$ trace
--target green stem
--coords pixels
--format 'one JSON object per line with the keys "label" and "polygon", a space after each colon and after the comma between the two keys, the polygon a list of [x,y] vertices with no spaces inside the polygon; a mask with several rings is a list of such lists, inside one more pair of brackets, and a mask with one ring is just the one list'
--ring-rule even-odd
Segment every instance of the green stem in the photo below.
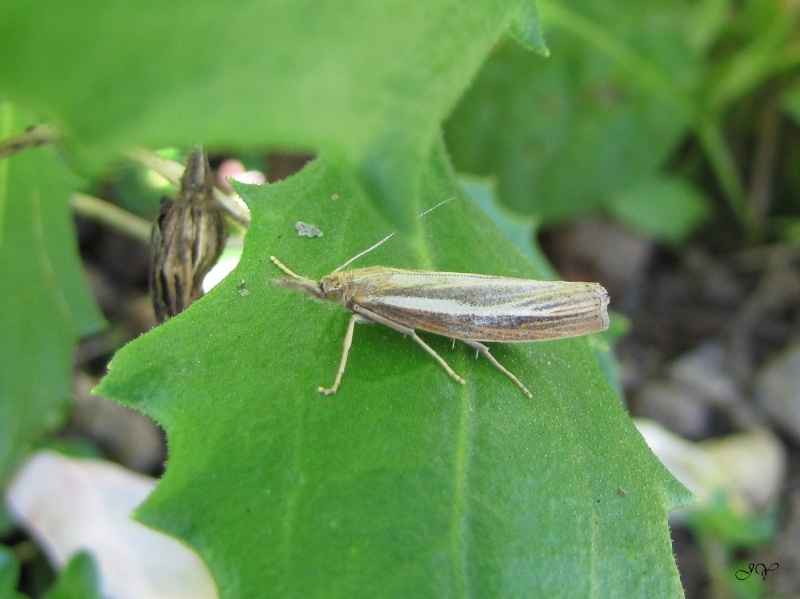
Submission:
{"label": "green stem", "polygon": [[738,52],[731,60],[723,76],[709,93],[708,109],[713,113],[720,112],[740,98],[771,79],[800,67],[800,44],[787,45],[788,39],[785,30],[764,35],[766,40],[761,39]]}
{"label": "green stem", "polygon": [[70,198],[70,204],[76,213],[91,220],[101,223],[126,234],[133,238],[148,244],[150,243],[152,225],[149,221],[145,220],[101,199],[81,193],[73,193]]}
{"label": "green stem", "polygon": [[705,118],[696,124],[695,130],[702,147],[708,159],[730,209],[749,237],[754,233],[754,222],[748,206],[748,198],[738,168],[726,142],[722,131],[717,122],[710,118]]}

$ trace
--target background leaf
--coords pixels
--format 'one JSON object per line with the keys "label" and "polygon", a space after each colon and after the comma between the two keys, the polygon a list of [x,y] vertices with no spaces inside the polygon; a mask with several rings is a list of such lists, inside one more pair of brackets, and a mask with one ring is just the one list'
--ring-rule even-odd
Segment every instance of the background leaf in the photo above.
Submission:
{"label": "background leaf", "polygon": [[482,209],[486,215],[530,262],[543,278],[555,280],[559,278],[545,256],[534,242],[537,234],[537,223],[535,218],[520,216],[506,209],[497,199],[495,185],[493,179],[466,176],[462,175],[459,182]]}
{"label": "background leaf", "polygon": [[12,599],[24,599],[25,596],[15,590],[18,583],[20,572],[20,566],[19,561],[13,550],[4,545],[0,545],[0,596]]}
{"label": "background leaf", "polygon": [[[49,146],[27,151],[0,161],[0,321],[0,434],[0,480],[4,480],[22,456],[44,431],[55,428],[61,422],[61,411],[68,403],[71,393],[72,355],[78,335],[97,331],[103,323],[86,287],[78,257],[68,200],[75,179],[57,158]],[[18,132],[32,122],[32,115],[4,102],[0,107],[0,139]]]}
{"label": "background leaf", "polygon": [[652,239],[676,245],[684,241],[699,224],[711,217],[711,203],[700,191],[688,182],[676,177],[655,177],[631,187],[619,190],[611,199],[608,206],[609,212],[619,220]]}
{"label": "background leaf", "polygon": [[[628,596],[680,596],[665,512],[689,498],[648,449],[602,377],[584,339],[494,347],[493,353],[531,387],[536,397],[529,401],[505,377],[460,344],[454,349],[446,338],[426,337],[468,382],[458,386],[413,342],[381,326],[359,326],[342,388],[329,399],[314,390],[332,382],[348,315],[340,306],[319,303],[268,282],[281,274],[267,259],[274,254],[297,272],[318,278],[392,230],[337,167],[320,158],[295,176],[276,185],[239,189],[254,213],[240,266],[224,281],[189,310],[126,346],[116,355],[98,392],[153,416],[168,430],[171,457],[163,480],[138,513],[141,520],[186,540],[206,559],[224,597],[382,596],[408,597],[608,596],[623,588]],[[440,152],[431,160],[417,212],[455,194],[459,198],[418,222],[415,234],[385,244],[360,263],[525,276],[538,274],[458,186]],[[317,225],[325,234],[320,238],[297,237],[294,224],[299,220]]]}
{"label": "background leaf", "polygon": [[800,82],[786,91],[784,95],[783,102],[785,106],[787,114],[797,123],[800,124]]}
{"label": "background leaf", "polygon": [[485,63],[468,93],[464,96],[446,125],[446,138],[457,169],[473,173],[496,176],[500,199],[514,209],[538,216],[545,225],[596,209],[608,202],[614,191],[649,177],[669,157],[690,126],[690,112],[683,107],[682,89],[695,85],[701,65],[697,51],[690,45],[685,25],[690,16],[684,3],[645,4],[624,0],[604,5],[577,0],[541,5],[553,57],[543,61],[508,42],[501,45]]}
{"label": "background leaf", "polygon": [[205,0],[163,2],[109,3],[99,0],[70,3],[48,0],[32,5],[24,0],[5,1],[0,26],[0,57],[14,56],[14,60],[0,60],[0,91],[39,110],[64,126],[80,143],[72,147],[99,164],[109,161],[120,147],[189,144],[201,139],[207,147],[261,147],[265,144],[327,152],[367,188],[396,223],[407,228],[413,217],[405,201],[417,193],[421,169],[444,119],[496,40],[510,27],[532,47],[543,47],[536,13],[531,0],[440,0],[428,2],[351,0],[330,5],[317,2],[241,0],[231,4]]}
{"label": "background leaf", "polygon": [[53,586],[46,595],[44,599],[102,599],[99,588],[97,566],[91,554],[83,551],[74,554],[66,565]]}

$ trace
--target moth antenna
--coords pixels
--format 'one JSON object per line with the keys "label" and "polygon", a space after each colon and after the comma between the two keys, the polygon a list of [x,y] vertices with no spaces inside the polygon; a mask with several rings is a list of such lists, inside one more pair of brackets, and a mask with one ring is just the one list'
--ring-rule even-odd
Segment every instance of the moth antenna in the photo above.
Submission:
{"label": "moth antenna", "polygon": [[[388,235],[370,247],[354,256],[333,271],[334,272],[338,272],[352,263],[378,247],[394,236],[397,232],[393,232]],[[440,202],[432,207],[429,208],[418,215],[417,218],[421,218],[432,212],[447,203],[457,198],[454,196]]]}
{"label": "moth antenna", "polygon": [[429,208],[418,215],[418,218],[421,218],[432,212],[445,204],[449,203],[451,201],[457,198],[454,196],[440,202],[432,207]]}
{"label": "moth antenna", "polygon": [[291,278],[301,280],[305,279],[307,278],[295,273],[290,269],[284,265],[281,261],[274,256],[269,256],[270,260],[281,270],[286,274],[290,276]]}
{"label": "moth antenna", "polygon": [[359,258],[372,251],[381,245],[395,235],[395,232],[393,232],[388,235],[370,247],[364,250],[351,258],[339,267],[334,270],[333,272],[339,271],[347,266]]}

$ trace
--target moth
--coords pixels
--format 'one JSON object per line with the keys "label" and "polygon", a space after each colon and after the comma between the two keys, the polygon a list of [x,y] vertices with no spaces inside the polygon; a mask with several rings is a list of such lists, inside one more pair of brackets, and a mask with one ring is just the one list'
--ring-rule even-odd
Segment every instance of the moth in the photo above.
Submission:
{"label": "moth", "polygon": [[346,330],[340,364],[331,387],[318,387],[318,391],[326,395],[334,394],[339,387],[345,370],[356,323],[378,323],[411,337],[457,382],[465,385],[465,380],[455,372],[445,360],[418,335],[418,330],[461,340],[484,356],[531,399],[533,395],[516,376],[497,361],[483,342],[520,343],[577,336],[605,330],[609,322],[607,310],[609,299],[606,290],[597,283],[535,280],[467,273],[412,270],[381,266],[343,270],[347,266],[388,239],[391,234],[318,281],[296,274],[275,257],[270,255],[271,261],[288,276],[272,282],[321,300],[339,302],[352,313]]}

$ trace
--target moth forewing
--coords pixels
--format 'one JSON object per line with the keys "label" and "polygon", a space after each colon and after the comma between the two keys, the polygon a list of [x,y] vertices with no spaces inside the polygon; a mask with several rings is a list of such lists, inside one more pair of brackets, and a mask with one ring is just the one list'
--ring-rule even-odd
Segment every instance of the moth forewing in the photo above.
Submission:
{"label": "moth forewing", "polygon": [[318,389],[325,394],[335,393],[343,376],[356,322],[380,323],[409,336],[437,361],[448,374],[461,383],[465,382],[415,331],[421,330],[461,340],[484,355],[491,363],[507,376],[528,396],[533,396],[517,377],[498,362],[482,342],[526,342],[576,336],[604,330],[608,325],[608,295],[603,287],[595,283],[551,282],[465,273],[408,270],[379,266],[330,273],[317,283],[290,270],[274,257],[270,259],[291,278],[275,281],[280,285],[297,290],[317,298],[340,302],[353,313],[345,335],[343,353],[333,386]]}
{"label": "moth forewing", "polygon": [[463,340],[498,342],[526,342],[570,337],[605,330],[608,325],[608,295],[600,284],[556,281],[542,281],[463,273],[421,271],[374,267],[351,271],[349,285],[354,303],[413,328]]}

